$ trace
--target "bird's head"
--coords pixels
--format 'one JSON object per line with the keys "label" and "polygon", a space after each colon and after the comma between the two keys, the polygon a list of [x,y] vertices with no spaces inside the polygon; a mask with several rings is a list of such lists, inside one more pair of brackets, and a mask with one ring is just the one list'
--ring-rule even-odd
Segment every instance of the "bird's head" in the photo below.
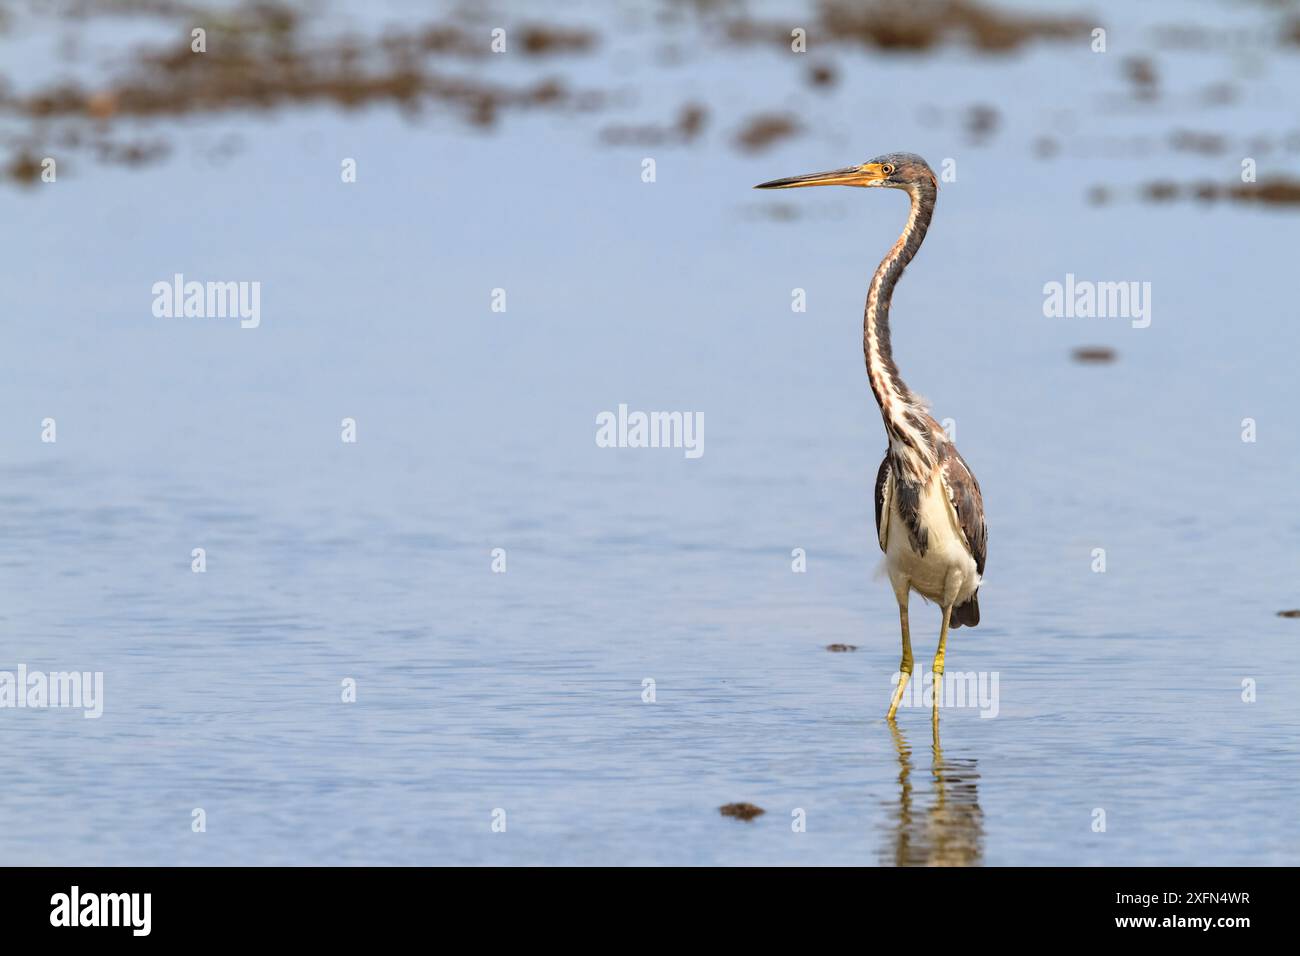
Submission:
{"label": "bird's head", "polygon": [[937,189],[937,179],[926,161],[915,153],[887,153],[865,163],[840,169],[779,179],[759,184],[753,188],[773,189],[828,185],[895,188],[908,190],[925,186]]}

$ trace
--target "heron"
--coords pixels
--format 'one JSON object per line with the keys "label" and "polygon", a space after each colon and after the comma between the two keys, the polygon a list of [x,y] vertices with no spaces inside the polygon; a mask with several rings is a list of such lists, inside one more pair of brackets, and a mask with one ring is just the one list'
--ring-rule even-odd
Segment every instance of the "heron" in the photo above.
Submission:
{"label": "heron", "polygon": [[886,717],[892,723],[914,667],[908,609],[912,590],[942,608],[942,624],[932,668],[934,711],[937,719],[949,628],[979,625],[978,593],[985,567],[987,536],[981,491],[975,476],[939,423],[930,414],[926,402],[904,383],[892,355],[889,324],[891,300],[896,283],[921,246],[931,222],[938,190],[937,178],[922,156],[902,152],[883,155],[860,165],[768,181],[754,188],[779,189],[834,185],[902,190],[910,197],[910,212],[901,234],[877,267],[868,288],[863,321],[863,343],[868,381],[882,417],[888,445],[875,482],[875,518],[878,541],[899,609],[902,649],[898,680]]}

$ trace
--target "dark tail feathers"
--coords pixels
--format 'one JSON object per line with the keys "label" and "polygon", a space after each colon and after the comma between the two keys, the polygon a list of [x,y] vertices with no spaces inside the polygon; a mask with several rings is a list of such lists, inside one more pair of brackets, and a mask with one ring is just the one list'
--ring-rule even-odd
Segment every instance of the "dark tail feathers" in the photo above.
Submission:
{"label": "dark tail feathers", "polygon": [[966,603],[953,608],[950,618],[950,625],[954,629],[963,625],[973,627],[978,626],[980,619],[980,615],[978,603],[978,589]]}

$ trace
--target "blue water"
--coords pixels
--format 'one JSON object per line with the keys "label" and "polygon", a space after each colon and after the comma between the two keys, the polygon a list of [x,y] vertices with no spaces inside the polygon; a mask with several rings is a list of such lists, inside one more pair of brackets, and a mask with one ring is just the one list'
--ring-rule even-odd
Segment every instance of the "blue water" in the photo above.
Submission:
{"label": "blue water", "polygon": [[[990,60],[959,49],[902,58],[841,49],[839,85],[820,93],[779,52],[703,47],[670,69],[607,45],[591,57],[548,64],[589,84],[635,85],[635,103],[620,114],[512,116],[486,134],[436,112],[412,120],[382,107],[347,114],[319,108],[160,123],[176,154],[140,171],[69,158],[55,184],[1,190],[4,322],[0,329],[0,669],[103,671],[104,716],[88,721],[75,710],[1,709],[0,861],[43,864],[662,863],[1296,864],[1298,856],[1300,623],[1274,614],[1299,605],[1293,210],[1139,202],[1131,190],[1151,178],[1234,180],[1241,158],[1169,152],[1163,131],[1199,125],[1241,140],[1294,123],[1273,91],[1296,88],[1300,54],[1270,51],[1233,108],[1197,107],[1192,92],[1238,68],[1218,54],[1159,54],[1165,100],[1145,108],[1126,101],[1120,56],[1046,45]],[[885,440],[861,365],[861,307],[869,274],[904,222],[905,198],[854,189],[753,194],[756,181],[864,160],[895,148],[958,161],[925,246],[894,298],[895,355],[906,378],[947,419],[983,487],[990,537],[980,628],[953,632],[947,669],[999,674],[999,713],[945,709],[935,753],[929,710],[904,709],[896,737],[883,719],[899,654],[897,615],[875,540],[870,492]],[[153,318],[151,285],[180,271],[190,278],[262,282],[262,322]],[[597,448],[594,416],[618,407],[703,412],[706,451]],[[1043,283],[1079,278],[1152,283],[1152,323],[1043,317]],[[606,121],[667,122],[690,97],[710,105],[708,131],[694,146],[605,148],[597,132]],[[756,156],[735,151],[730,137],[748,114],[784,107],[806,115],[807,131]],[[0,36],[15,86],[35,84],[41,25]],[[959,110],[995,102],[1002,122],[987,146],[968,145]],[[1112,35],[1143,37],[1162,10],[1104,4]],[[932,656],[939,613],[914,598],[911,623],[918,661]],[[1064,113],[1079,145],[1041,161],[1030,145]],[[1074,365],[1070,349],[1100,343],[1118,350],[1113,365]],[[234,131],[243,149],[221,164],[195,145]],[[1260,171],[1300,173],[1300,155],[1272,152]],[[748,824],[717,812],[738,800],[767,810]],[[341,158],[358,159],[358,183],[339,182]],[[1086,201],[1098,182],[1118,192],[1106,206]],[[762,214],[774,200],[796,208],[788,222]],[[791,289],[807,290],[808,312],[791,312]],[[657,159],[657,182],[640,181],[644,156]],[[345,417],[357,420],[357,443],[339,440]],[[44,418],[57,420],[57,443],[40,441]],[[492,573],[492,549],[506,549],[507,573]],[[806,550],[807,573],[791,573],[793,549]],[[491,311],[492,289],[506,289],[507,312]]]}

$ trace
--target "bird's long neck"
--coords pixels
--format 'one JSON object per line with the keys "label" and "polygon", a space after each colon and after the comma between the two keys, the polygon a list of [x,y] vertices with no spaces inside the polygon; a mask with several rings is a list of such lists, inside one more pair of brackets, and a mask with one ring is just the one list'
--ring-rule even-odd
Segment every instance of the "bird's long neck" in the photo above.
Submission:
{"label": "bird's long neck", "polygon": [[908,220],[898,239],[879,265],[869,287],[864,314],[864,350],[869,381],[889,436],[891,456],[897,468],[916,481],[928,479],[936,460],[935,439],[931,432],[929,415],[922,400],[909,389],[902,379],[892,357],[889,322],[891,298],[898,279],[923,242],[933,214],[937,188],[928,183],[908,188],[911,202]]}

